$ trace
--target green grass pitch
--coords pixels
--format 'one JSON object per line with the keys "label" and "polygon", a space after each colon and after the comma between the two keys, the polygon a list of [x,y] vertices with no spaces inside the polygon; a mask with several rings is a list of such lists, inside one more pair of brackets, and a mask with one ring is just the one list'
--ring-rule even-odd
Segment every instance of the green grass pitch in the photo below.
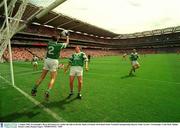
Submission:
{"label": "green grass pitch", "polygon": [[[62,70],[59,70],[58,77],[52,90],[49,103],[44,101],[44,93],[47,87],[47,84],[49,80],[49,75],[44,81],[38,89],[37,97],[33,97],[46,107],[68,122],[180,122],[180,56],[175,54],[157,54],[155,55],[150,55],[142,56],[140,59],[141,68],[137,71],[133,77],[127,77],[130,68],[130,64],[129,60],[123,61],[121,56],[114,56],[95,58],[92,59],[89,65],[89,72],[84,72],[84,82],[82,94],[83,98],[82,100],[76,99],[77,87],[77,79],[75,82],[75,94],[71,99],[65,100],[69,93],[69,89],[68,72],[65,76]],[[33,103],[1,78],[0,79],[0,95],[1,99],[0,110],[0,121],[11,121],[34,122],[38,121],[45,122],[54,122],[58,121],[41,108]],[[14,62],[15,81],[15,85],[30,95],[31,89],[36,79],[40,76],[40,72],[44,63],[40,61],[39,67],[39,71],[37,72],[32,71],[32,65],[28,62]],[[0,68],[1,76],[6,77],[5,71],[9,65],[5,64],[0,64]],[[64,63],[67,63],[67,60],[60,60]]]}

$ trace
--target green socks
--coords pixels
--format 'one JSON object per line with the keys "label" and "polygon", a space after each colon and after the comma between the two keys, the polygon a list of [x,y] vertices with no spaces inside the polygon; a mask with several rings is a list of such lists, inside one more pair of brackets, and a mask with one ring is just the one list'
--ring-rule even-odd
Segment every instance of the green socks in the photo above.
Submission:
{"label": "green socks", "polygon": [[37,90],[38,86],[39,85],[34,85],[33,88],[33,90]]}

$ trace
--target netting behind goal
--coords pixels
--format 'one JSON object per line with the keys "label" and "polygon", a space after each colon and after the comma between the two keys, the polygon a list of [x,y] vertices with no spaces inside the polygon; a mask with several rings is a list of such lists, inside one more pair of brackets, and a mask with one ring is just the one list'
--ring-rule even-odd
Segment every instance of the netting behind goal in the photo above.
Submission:
{"label": "netting behind goal", "polygon": [[[11,83],[11,79],[10,64],[8,59],[7,61],[4,57],[4,55],[3,56],[0,61],[0,86],[1,88],[5,88],[6,86],[11,84],[12,82]],[[6,54],[6,55],[10,56],[8,55],[8,50],[6,50],[4,54]]]}
{"label": "netting behind goal", "polygon": [[[13,60],[12,56],[11,45],[11,39],[13,36],[17,31],[20,26],[20,22],[27,5],[28,1],[29,0],[11,0],[11,1],[7,3],[7,0],[3,0],[1,4],[1,8],[4,8],[4,10],[1,15],[0,26],[0,65],[0,86],[2,86],[10,84],[14,85],[14,80],[13,65],[12,60]],[[20,4],[17,11],[15,13],[14,9],[16,5],[17,1],[21,3]]]}

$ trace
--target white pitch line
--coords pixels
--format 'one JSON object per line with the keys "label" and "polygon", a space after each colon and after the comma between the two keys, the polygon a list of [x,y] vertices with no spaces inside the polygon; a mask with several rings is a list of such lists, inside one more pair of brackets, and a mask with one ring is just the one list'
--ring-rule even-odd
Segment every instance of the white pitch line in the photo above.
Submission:
{"label": "white pitch line", "polygon": [[[44,111],[50,115],[55,119],[58,121],[63,122],[67,122],[65,120],[54,112],[48,108],[47,108],[42,104],[41,103],[30,96],[25,92],[15,85],[16,86],[11,86],[13,87],[22,94],[33,103],[37,106],[38,106],[44,110]],[[12,85],[10,82],[0,75],[1,80],[2,79],[7,83],[11,85]]]}

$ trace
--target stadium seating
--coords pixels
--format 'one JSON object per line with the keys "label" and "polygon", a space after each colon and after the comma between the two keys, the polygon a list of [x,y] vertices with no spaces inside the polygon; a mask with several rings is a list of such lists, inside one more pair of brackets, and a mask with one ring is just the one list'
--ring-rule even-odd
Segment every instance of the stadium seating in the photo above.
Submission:
{"label": "stadium seating", "polygon": [[[180,51],[180,44],[179,46],[180,34],[178,33],[174,33],[163,35],[164,36],[158,35],[138,38],[122,39],[106,39],[80,33],[71,32],[70,39],[70,44],[68,48],[69,49],[66,49],[62,50],[61,55],[62,58],[67,58],[74,52],[74,48],[77,44],[78,45],[82,46],[84,52],[88,55],[95,57],[113,55],[119,55],[124,53],[128,53],[129,54],[133,48],[136,48],[140,54],[152,54],[166,52],[176,52]],[[12,40],[12,48],[13,60],[20,61],[18,60],[29,61],[31,60],[33,55],[35,55],[42,59],[45,57],[46,51],[46,42],[54,35],[58,35],[57,30],[47,27],[35,25],[30,25],[32,26],[27,27],[24,31],[15,35]],[[4,60],[8,61],[9,57],[7,50],[6,50],[3,56],[3,60]]]}

